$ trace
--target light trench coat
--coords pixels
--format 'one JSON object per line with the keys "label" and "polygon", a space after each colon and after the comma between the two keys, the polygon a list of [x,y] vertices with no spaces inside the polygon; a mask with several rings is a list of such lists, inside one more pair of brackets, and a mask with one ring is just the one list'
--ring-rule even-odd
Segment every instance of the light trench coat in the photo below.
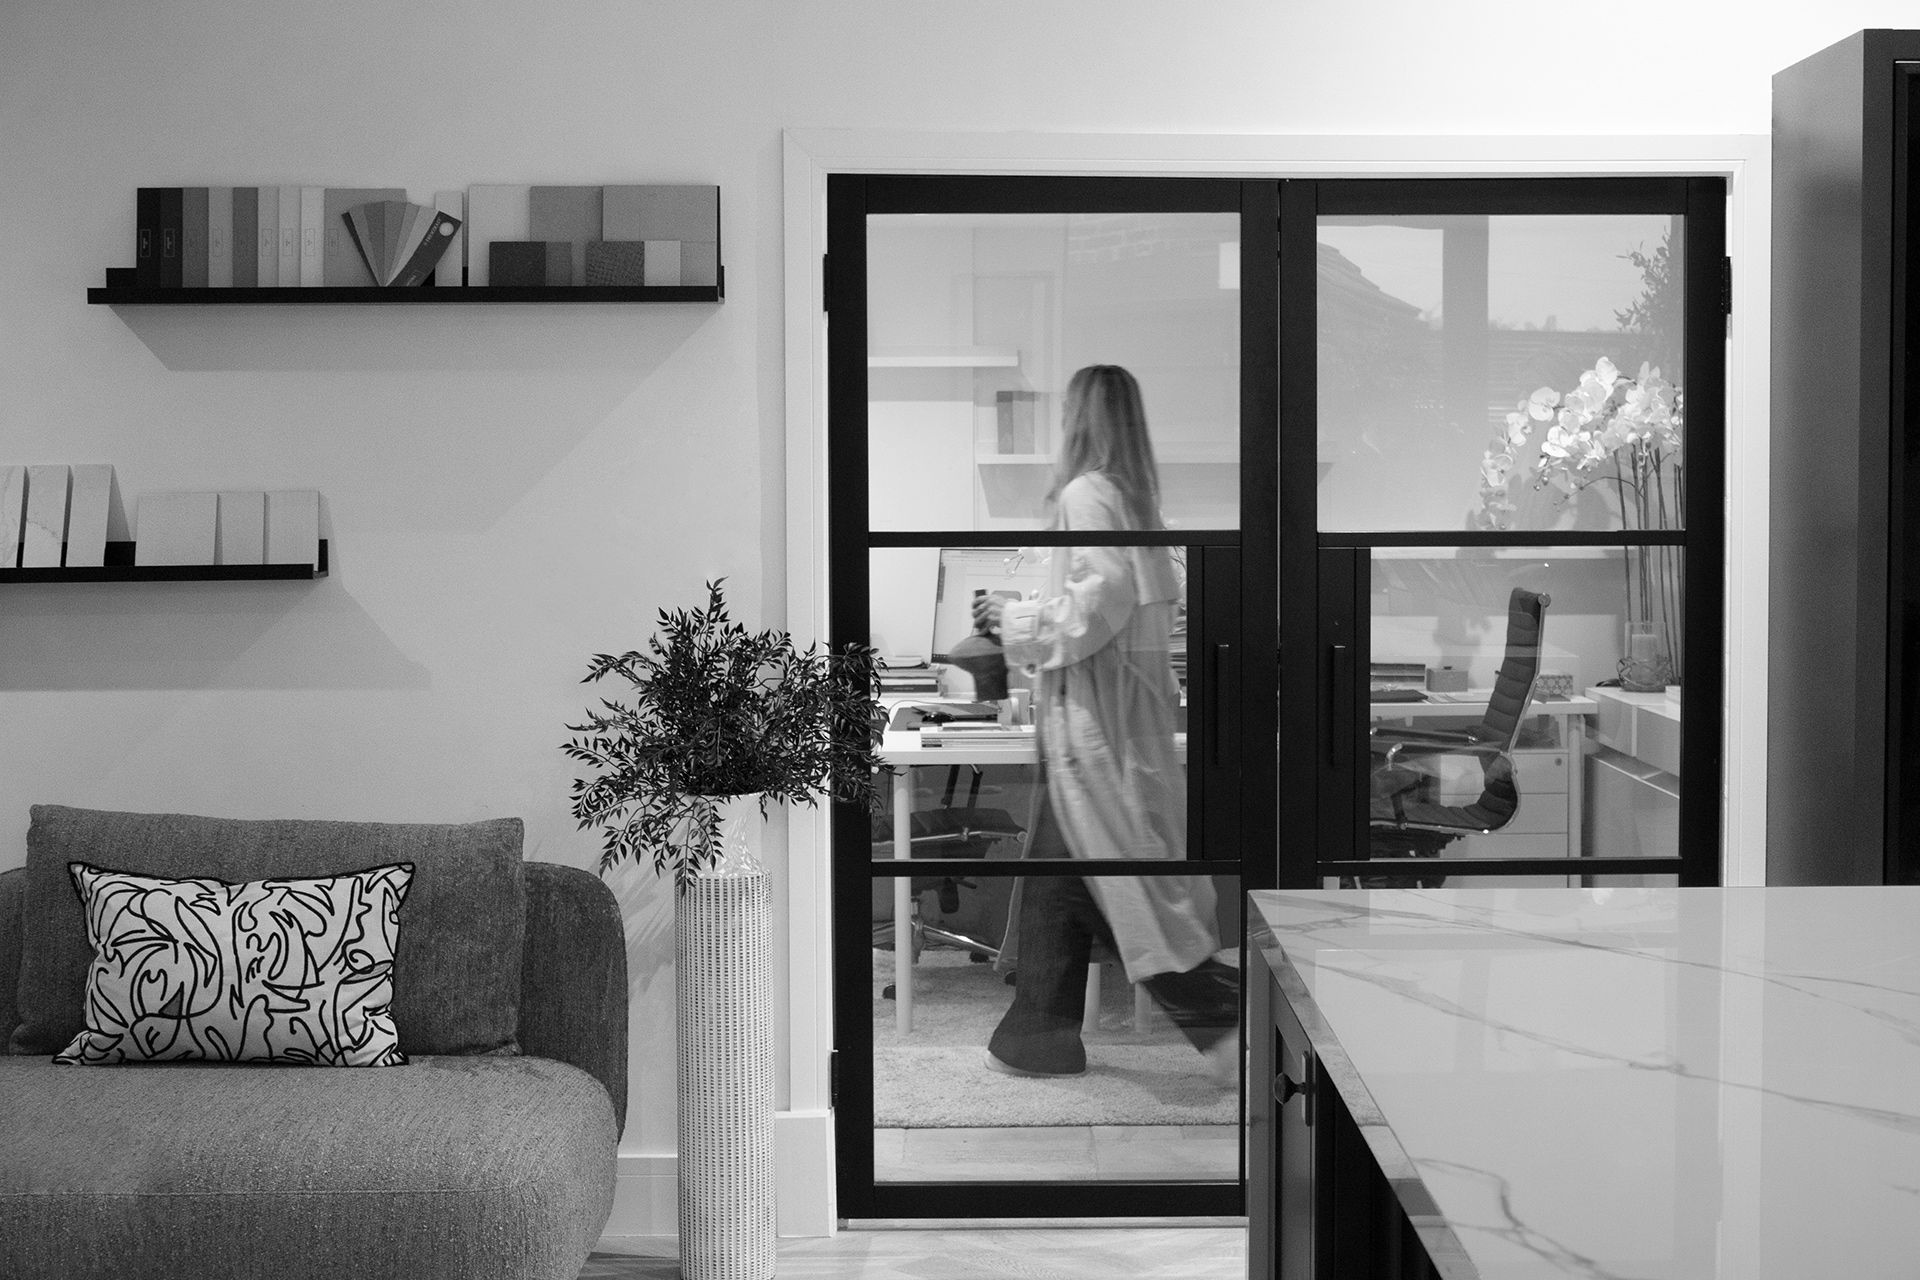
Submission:
{"label": "light trench coat", "polygon": [[[1171,666],[1169,639],[1182,586],[1168,547],[1101,547],[1054,548],[1046,597],[1006,603],[999,628],[1008,663],[1034,672],[1038,748],[1055,817],[1073,858],[1186,859],[1186,780],[1175,750],[1178,685]],[[1219,949],[1214,883],[1206,876],[1154,877],[1092,876],[1086,882],[1113,931],[1129,981],[1192,969]],[[1059,499],[1059,528],[1116,532],[1130,528],[1120,491],[1104,474],[1085,473],[1066,484]]]}

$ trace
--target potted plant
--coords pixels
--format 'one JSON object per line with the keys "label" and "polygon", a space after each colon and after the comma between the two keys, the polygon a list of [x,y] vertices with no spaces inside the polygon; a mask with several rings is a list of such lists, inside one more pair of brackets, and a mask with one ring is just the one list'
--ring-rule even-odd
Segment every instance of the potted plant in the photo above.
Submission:
{"label": "potted plant", "polygon": [[676,886],[676,1034],[679,1106],[679,1227],[682,1274],[689,1280],[766,1280],[774,1275],[773,1076],[767,880],[744,841],[748,819],[776,804],[816,805],[822,796],[875,808],[882,793],[877,745],[883,726],[875,651],[861,644],[800,649],[785,631],[751,631],[731,619],[717,579],[703,609],[663,611],[646,650],[593,657],[583,684],[617,675],[631,686],[631,701],[601,699],[562,749],[594,773],[573,783],[572,811],[582,829],[601,829],[601,874],[626,861],[647,859]]}
{"label": "potted plant", "polygon": [[581,829],[602,829],[602,874],[624,860],[646,858],[684,894],[698,871],[722,857],[721,814],[725,800],[753,795],[763,816],[771,803],[815,805],[822,796],[877,806],[883,765],[875,751],[883,727],[875,650],[852,643],[833,651],[797,647],[789,634],[774,630],[751,632],[730,618],[719,580],[708,583],[707,608],[659,612],[659,629],[644,652],[594,656],[583,684],[616,674],[634,688],[631,705],[605,698],[583,723],[567,726],[578,735],[563,750],[599,775],[574,781],[572,809]]}

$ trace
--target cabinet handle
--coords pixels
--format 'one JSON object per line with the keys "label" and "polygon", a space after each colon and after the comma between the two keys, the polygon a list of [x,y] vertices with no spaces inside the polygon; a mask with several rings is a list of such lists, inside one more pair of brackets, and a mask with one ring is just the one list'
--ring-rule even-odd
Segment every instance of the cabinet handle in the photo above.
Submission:
{"label": "cabinet handle", "polygon": [[1304,1095],[1305,1087],[1297,1083],[1283,1072],[1275,1076],[1272,1088],[1273,1096],[1277,1103],[1283,1106],[1297,1095]]}

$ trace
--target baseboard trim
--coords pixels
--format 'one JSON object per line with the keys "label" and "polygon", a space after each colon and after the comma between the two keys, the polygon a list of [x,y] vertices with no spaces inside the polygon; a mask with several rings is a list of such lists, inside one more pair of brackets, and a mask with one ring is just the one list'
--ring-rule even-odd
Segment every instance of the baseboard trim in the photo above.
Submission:
{"label": "baseboard trim", "polygon": [[[776,1212],[778,1234],[783,1237],[829,1236],[835,1234],[833,1117],[831,1111],[776,1112],[774,1125]],[[677,1234],[678,1194],[678,1159],[675,1153],[622,1153],[617,1157],[614,1203],[603,1234],[621,1236],[671,1236]]]}

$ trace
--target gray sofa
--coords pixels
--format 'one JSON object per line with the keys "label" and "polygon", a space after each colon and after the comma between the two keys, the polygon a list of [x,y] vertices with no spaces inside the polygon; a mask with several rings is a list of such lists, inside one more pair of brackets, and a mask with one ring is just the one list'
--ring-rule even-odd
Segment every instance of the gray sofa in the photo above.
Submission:
{"label": "gray sofa", "polygon": [[[320,1277],[575,1280],[610,1214],[626,1090],[627,1014],[624,931],[611,891],[588,871],[521,860],[517,818],[452,826],[218,819],[33,807],[26,867],[0,874],[0,1073],[0,1275],[12,1280],[167,1277],[207,1280]],[[330,875],[403,860],[417,867],[400,919],[392,1008],[407,1066],[321,1067],[228,1064],[54,1065],[50,1057],[79,1024],[88,949],[83,914],[64,867],[72,859],[143,875],[239,880]],[[75,982],[75,929],[82,967]]]}

